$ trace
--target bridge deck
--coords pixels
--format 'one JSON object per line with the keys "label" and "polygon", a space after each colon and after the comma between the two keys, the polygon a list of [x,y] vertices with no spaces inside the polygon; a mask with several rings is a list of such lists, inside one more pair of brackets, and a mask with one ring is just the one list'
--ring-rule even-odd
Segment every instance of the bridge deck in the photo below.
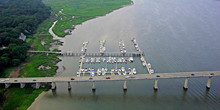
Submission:
{"label": "bridge deck", "polygon": [[90,56],[106,56],[104,57],[109,56],[113,56],[111,57],[118,56],[125,56],[129,57],[134,56],[140,56],[144,54],[141,52],[128,52],[124,53],[118,52],[106,52],[102,53],[98,52],[90,52],[92,53],[86,52],[74,52],[70,51],[64,52],[60,52],[44,51],[28,51],[28,53],[36,54],[37,53],[51,54],[55,54],[65,56],[83,56],[81,55]]}
{"label": "bridge deck", "polygon": [[[220,76],[220,71],[209,71],[207,72],[189,72],[171,73],[167,73],[149,74],[142,74],[132,75],[135,77],[131,78],[125,78],[127,77],[122,75],[120,76],[108,76],[112,78],[110,79],[106,79],[106,76],[95,76],[91,77],[94,79],[88,79],[92,76],[75,77],[77,76],[69,77],[44,77],[26,78],[0,78],[0,84],[9,83],[41,83],[58,82],[90,82],[107,81],[116,81],[133,80],[147,80],[158,79],[175,78],[188,78],[205,77],[211,77]],[[1,81],[3,80],[7,80],[5,79],[10,79],[7,81]],[[71,80],[71,78],[75,78],[75,80]],[[209,74],[211,73],[214,73],[214,75]],[[157,77],[158,74],[161,77]],[[195,75],[192,75],[193,74]]]}

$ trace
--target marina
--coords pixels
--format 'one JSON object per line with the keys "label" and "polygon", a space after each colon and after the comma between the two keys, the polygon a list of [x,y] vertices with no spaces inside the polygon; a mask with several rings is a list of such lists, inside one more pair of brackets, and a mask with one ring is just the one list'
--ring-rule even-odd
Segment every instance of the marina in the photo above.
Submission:
{"label": "marina", "polygon": [[[140,57],[140,60],[143,66],[146,67],[147,70],[149,74],[155,73],[153,69],[151,69],[151,65],[149,62],[148,64],[145,58],[144,59],[144,54],[138,46],[138,44],[135,38],[131,38],[133,39],[131,40],[134,44],[135,49],[136,47],[137,52],[127,52],[125,48],[125,45],[123,40],[120,40],[119,45],[120,52],[105,52],[106,48],[104,46],[106,41],[105,40],[101,40],[99,41],[100,47],[100,53],[88,53],[87,51],[88,41],[83,42],[83,45],[81,49],[81,52],[69,52],[71,51],[65,52],[60,52],[40,51],[29,51],[29,53],[35,54],[39,53],[52,54],[72,56],[80,56],[79,65],[79,69],[76,74],[77,77],[89,75],[91,76],[110,75],[136,75],[137,73],[136,68],[132,67],[124,68],[126,67],[117,67],[117,62],[119,64],[124,63],[122,64],[128,65],[131,63],[133,63],[134,59],[133,57]],[[107,66],[104,68],[100,68],[100,67],[96,70],[93,68],[88,68],[82,66],[86,63],[87,63],[91,65],[97,63],[103,63]],[[115,64],[116,66],[115,68],[107,68],[108,63],[109,64]]]}
{"label": "marina", "polygon": [[[122,66],[123,67],[118,67],[117,64],[121,64],[122,63],[129,66],[130,63],[133,63],[134,59],[132,55],[132,57],[110,57],[112,56],[104,57],[92,57],[88,58],[87,55],[86,51],[80,58],[79,63],[79,69],[77,73],[76,72],[77,77],[84,76],[99,76],[118,75],[136,75],[137,73],[136,68],[132,67],[128,67],[126,68]],[[150,63],[147,63],[142,52],[141,49],[138,49],[138,53],[142,53],[140,56],[133,56],[136,57],[140,57],[142,63],[145,63],[145,65],[144,65],[149,73],[150,74],[154,73]],[[124,40],[120,40],[119,45],[119,47],[121,54],[125,55],[126,51],[124,42],[122,41]],[[105,40],[101,40],[100,43],[100,53],[103,55],[105,51],[105,49],[104,45],[106,41]],[[105,65],[105,68],[99,67],[95,69],[96,68],[90,67],[94,64],[98,64],[96,63],[100,64],[101,63]],[[136,40],[134,37],[132,40],[136,48],[137,44],[138,45]],[[114,64],[116,66],[113,68],[108,68],[109,63],[110,64]],[[85,63],[90,64],[89,67],[83,67],[83,66]],[[82,43],[87,45],[87,43]],[[86,46],[84,45],[82,48],[83,48]]]}

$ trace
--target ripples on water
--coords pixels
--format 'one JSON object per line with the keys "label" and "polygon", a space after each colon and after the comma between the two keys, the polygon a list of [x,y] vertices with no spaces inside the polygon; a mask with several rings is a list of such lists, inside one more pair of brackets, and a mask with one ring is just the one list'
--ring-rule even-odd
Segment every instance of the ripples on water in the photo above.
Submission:
{"label": "ripples on water", "polygon": [[[135,51],[130,40],[132,37],[136,37],[140,47],[145,53],[148,60],[157,73],[164,72],[200,71],[211,71],[220,70],[220,36],[219,38],[220,32],[220,2],[215,0],[134,0],[135,5],[126,7],[115,11],[106,16],[91,20],[86,22],[81,25],[77,26],[75,31],[70,36],[66,36],[64,46],[61,47],[62,51],[80,51],[83,41],[90,41],[88,51],[98,51],[99,47],[98,41],[102,39],[106,39],[106,45],[107,51],[118,51],[118,43],[119,39],[123,39],[127,48],[127,51]],[[187,92],[183,91],[182,87],[185,79],[169,79],[159,80],[159,89],[157,92],[153,91],[154,80],[142,81],[131,81],[127,82],[128,90],[125,94],[122,90],[123,82],[100,82],[96,83],[97,89],[95,93],[92,93],[91,88],[92,83],[72,83],[72,91],[68,93],[67,84],[58,84],[56,92],[49,91],[38,103],[34,105],[34,108],[43,110],[52,109],[58,110],[63,109],[74,109],[78,110],[97,109],[99,110],[106,109],[110,110],[115,109],[127,109],[131,110],[138,109],[169,109],[184,110],[188,109],[193,110],[198,109],[209,110],[220,109],[220,82],[220,78],[213,78],[210,91],[206,91],[205,86],[206,86],[207,78],[189,79],[189,88]],[[63,61],[57,64],[61,67],[65,66],[66,70],[59,69],[57,76],[72,76],[78,69],[78,62],[79,58],[65,57],[60,57]],[[146,71],[139,65],[138,73],[145,73]],[[135,65],[139,64],[138,62],[133,64]]]}

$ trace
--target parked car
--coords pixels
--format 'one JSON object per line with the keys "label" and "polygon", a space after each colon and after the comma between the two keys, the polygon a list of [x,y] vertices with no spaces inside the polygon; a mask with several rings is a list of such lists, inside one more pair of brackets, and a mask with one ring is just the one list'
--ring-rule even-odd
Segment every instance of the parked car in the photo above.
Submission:
{"label": "parked car", "polygon": [[125,76],[126,79],[130,78],[130,76]]}
{"label": "parked car", "polygon": [[71,80],[76,80],[73,78],[71,78]]}
{"label": "parked car", "polygon": [[210,75],[214,75],[214,73],[210,73]]}
{"label": "parked car", "polygon": [[112,79],[110,77],[106,77],[106,79]]}
{"label": "parked car", "polygon": [[9,81],[9,78],[8,78],[6,79],[5,80],[5,81]]}

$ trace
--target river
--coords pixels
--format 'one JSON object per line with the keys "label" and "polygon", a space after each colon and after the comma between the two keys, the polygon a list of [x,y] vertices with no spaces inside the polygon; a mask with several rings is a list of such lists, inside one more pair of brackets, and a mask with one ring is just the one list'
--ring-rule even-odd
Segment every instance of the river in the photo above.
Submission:
{"label": "river", "polygon": [[[134,0],[134,5],[129,6],[116,10],[105,16],[96,18],[85,22],[81,25],[78,25],[71,35],[67,35],[64,40],[64,45],[59,48],[63,51],[81,51],[82,42],[89,41],[88,52],[99,51],[99,40],[106,39],[106,51],[119,51],[118,43],[120,39],[124,40],[127,51],[135,51],[131,41],[131,37],[136,37],[140,47],[145,53],[145,57],[152,65],[156,73],[171,72],[211,71],[220,70],[220,24],[220,1],[216,0]],[[159,89],[156,93],[153,89],[154,80],[138,81],[127,81],[128,91],[124,93],[122,89],[123,82],[95,82],[97,90],[94,94],[91,90],[92,83],[71,83],[73,89],[69,92],[67,88],[67,84],[57,84],[57,88],[56,92],[48,91],[32,105],[29,109],[42,110],[46,110],[50,109],[57,110],[63,109],[70,110],[117,110],[121,109],[132,110],[160,109],[167,110],[173,109],[184,110],[208,110],[206,109],[215,110],[220,109],[220,78],[213,78],[212,80],[211,89],[208,91],[205,89],[207,78],[197,78],[189,80],[189,88],[186,92],[182,90],[184,79],[169,79],[159,80]],[[59,57],[63,60],[57,64],[59,68],[56,76],[69,76],[76,75],[76,71],[78,70],[78,64],[79,58],[67,57]],[[128,66],[130,67],[135,66],[138,73],[147,73],[136,58],[134,63]],[[108,65],[108,67],[113,67],[116,65]],[[100,66],[105,66],[103,65],[95,65],[95,67]],[[62,70],[64,66],[66,70]]]}

